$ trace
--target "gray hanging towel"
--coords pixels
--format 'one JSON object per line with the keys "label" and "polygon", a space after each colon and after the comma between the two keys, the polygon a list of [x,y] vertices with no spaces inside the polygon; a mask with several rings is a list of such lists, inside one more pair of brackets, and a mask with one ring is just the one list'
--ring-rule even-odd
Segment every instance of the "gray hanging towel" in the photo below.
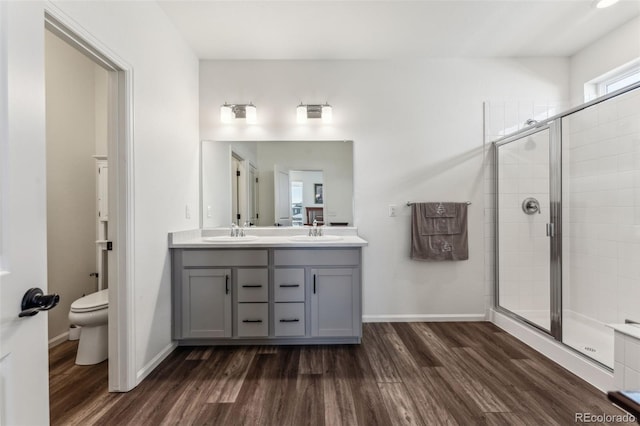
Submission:
{"label": "gray hanging towel", "polygon": [[412,208],[411,235],[411,259],[418,260],[468,260],[468,252],[467,203],[441,202],[433,203],[413,203]]}

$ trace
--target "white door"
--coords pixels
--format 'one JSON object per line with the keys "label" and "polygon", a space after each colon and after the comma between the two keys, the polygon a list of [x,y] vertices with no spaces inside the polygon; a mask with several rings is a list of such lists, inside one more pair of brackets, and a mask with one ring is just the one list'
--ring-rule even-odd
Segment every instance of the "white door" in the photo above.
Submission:
{"label": "white door", "polygon": [[276,165],[274,168],[274,178],[275,176],[274,189],[275,219],[277,224],[280,226],[292,226],[291,208],[290,185],[290,180],[289,171],[280,168]]}
{"label": "white door", "polygon": [[47,290],[46,204],[44,64],[44,29],[42,4],[38,2],[0,2],[0,425],[43,425],[49,422],[48,358],[47,337],[47,312],[42,312],[33,317],[18,318],[22,296],[31,286]]}
{"label": "white door", "polygon": [[248,183],[248,218],[249,222],[253,225],[257,225],[258,219],[258,172],[256,168],[253,164],[249,164]]}
{"label": "white door", "polygon": [[236,225],[241,225],[239,216],[240,212],[240,208],[239,203],[240,203],[239,184],[239,178],[238,173],[240,173],[240,161],[236,158],[232,156],[231,161],[231,176],[232,208],[232,222],[238,224]]}

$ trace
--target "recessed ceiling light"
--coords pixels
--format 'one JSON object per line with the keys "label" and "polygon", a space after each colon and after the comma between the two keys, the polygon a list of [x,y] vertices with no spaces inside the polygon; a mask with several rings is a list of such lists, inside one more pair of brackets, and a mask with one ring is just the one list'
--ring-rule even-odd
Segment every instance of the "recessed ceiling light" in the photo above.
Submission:
{"label": "recessed ceiling light", "polygon": [[601,9],[611,6],[619,1],[620,0],[597,0],[595,4],[595,7]]}

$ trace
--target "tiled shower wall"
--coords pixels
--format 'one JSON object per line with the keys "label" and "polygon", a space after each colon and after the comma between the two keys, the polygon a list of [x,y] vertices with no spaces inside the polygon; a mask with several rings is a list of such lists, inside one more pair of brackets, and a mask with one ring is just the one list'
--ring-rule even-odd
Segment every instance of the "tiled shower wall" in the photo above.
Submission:
{"label": "tiled shower wall", "polygon": [[563,251],[563,306],[565,314],[595,320],[601,323],[619,323],[628,318],[640,321],[640,88],[573,114],[563,119]]}

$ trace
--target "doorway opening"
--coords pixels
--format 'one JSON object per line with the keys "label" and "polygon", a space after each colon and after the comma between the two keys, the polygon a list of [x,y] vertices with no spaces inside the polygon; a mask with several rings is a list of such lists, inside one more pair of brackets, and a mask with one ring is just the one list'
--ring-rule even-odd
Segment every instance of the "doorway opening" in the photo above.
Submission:
{"label": "doorway opening", "polygon": [[[56,208],[75,203],[83,208],[66,214],[74,221],[81,220],[83,237],[78,240],[86,252],[84,262],[80,262],[74,280],[80,283],[80,294],[94,294],[102,288],[108,300],[106,336],[108,343],[108,391],[130,391],[136,384],[131,319],[133,315],[130,269],[133,243],[132,186],[133,168],[132,164],[131,107],[132,92],[130,67],[112,55],[98,41],[54,10],[47,10],[44,21],[47,42],[45,48],[47,59],[60,62],[58,55],[66,55],[64,59],[74,58],[71,63],[83,65],[68,69],[58,68],[59,76],[52,75],[49,61],[45,67],[45,79],[49,82],[78,78],[67,94],[72,99],[83,99],[91,104],[90,113],[84,117],[77,115],[77,105],[67,101],[68,112],[63,111],[62,106],[49,104],[58,88],[47,85],[47,185],[58,191],[47,208],[48,238],[61,242],[60,235],[53,237],[57,220],[69,221],[64,212],[56,217],[52,213]],[[69,306],[76,298],[78,292],[76,287],[67,297],[66,309],[59,306],[56,321],[58,330],[49,334],[52,346],[67,336],[60,325],[69,313]],[[49,276],[63,261],[54,252],[65,252],[67,248],[48,244]],[[73,127],[67,134],[76,139],[72,144],[59,130],[65,127]],[[72,185],[80,185],[83,199],[76,199]],[[55,145],[56,138],[65,140],[61,147]],[[75,244],[67,239],[70,251]],[[60,117],[65,118],[66,123],[60,123]],[[62,170],[61,166],[74,171]]]}

